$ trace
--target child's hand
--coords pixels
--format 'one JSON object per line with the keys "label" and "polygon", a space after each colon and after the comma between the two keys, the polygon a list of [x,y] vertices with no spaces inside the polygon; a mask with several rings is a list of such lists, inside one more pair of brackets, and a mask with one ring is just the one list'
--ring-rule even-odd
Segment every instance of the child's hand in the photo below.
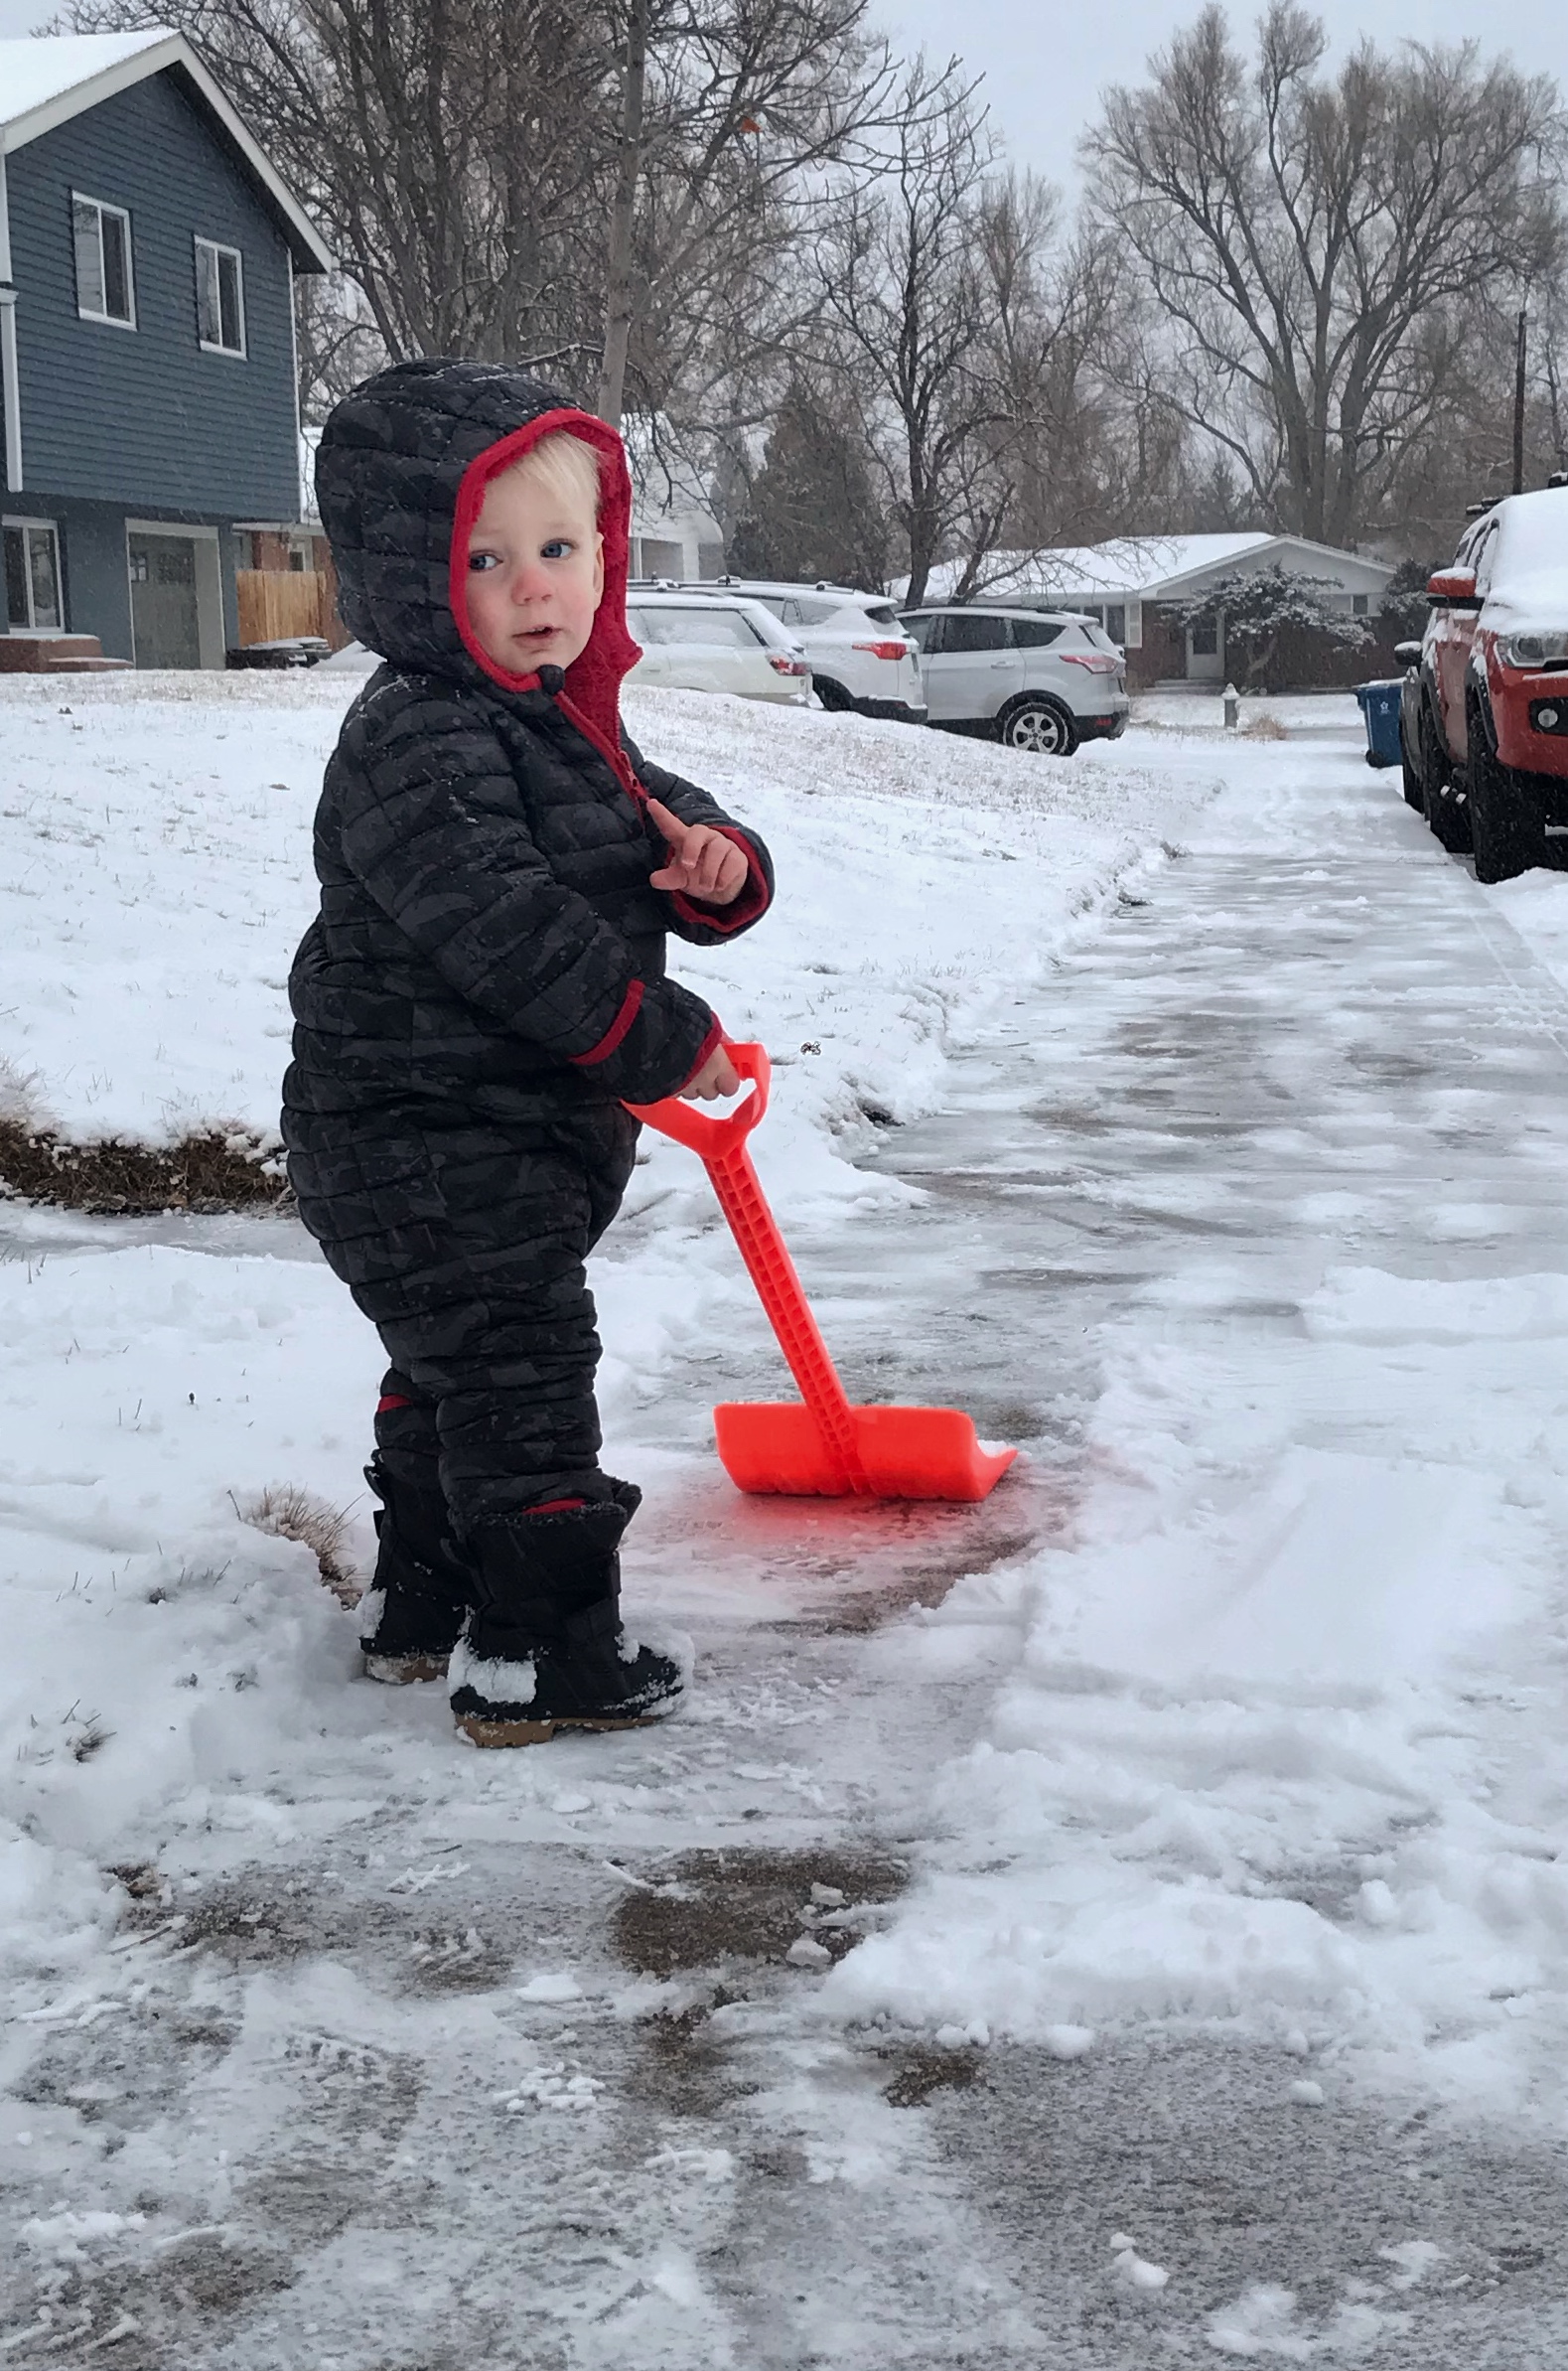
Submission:
{"label": "child's hand", "polygon": [[[735,841],[711,826],[686,824],[659,802],[649,797],[646,809],[668,844],[667,862],[649,876],[651,886],[679,893],[702,903],[723,907],[734,901],[746,884],[750,870],[747,857]],[[717,1092],[734,1093],[735,1085]]]}
{"label": "child's hand", "polygon": [[683,1100],[718,1100],[738,1094],[741,1082],[722,1044],[710,1057],[701,1069],[679,1093]]}

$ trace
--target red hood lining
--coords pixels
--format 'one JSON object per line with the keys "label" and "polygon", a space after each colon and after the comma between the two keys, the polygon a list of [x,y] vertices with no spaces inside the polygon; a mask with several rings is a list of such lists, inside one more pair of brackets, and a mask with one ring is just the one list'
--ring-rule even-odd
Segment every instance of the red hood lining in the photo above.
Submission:
{"label": "red hood lining", "polygon": [[488,676],[505,689],[519,691],[539,688],[538,672],[512,673],[486,655],[473,632],[468,612],[468,545],[490,482],[549,434],[567,431],[594,449],[601,458],[599,527],[604,551],[604,592],[587,648],[565,672],[565,687],[572,704],[614,751],[620,750],[619,694],[624,677],[641,655],[626,624],[632,492],[623,439],[613,427],[580,409],[563,407],[545,411],[484,450],[465,470],[459,489],[449,556],[449,602],[465,649]]}

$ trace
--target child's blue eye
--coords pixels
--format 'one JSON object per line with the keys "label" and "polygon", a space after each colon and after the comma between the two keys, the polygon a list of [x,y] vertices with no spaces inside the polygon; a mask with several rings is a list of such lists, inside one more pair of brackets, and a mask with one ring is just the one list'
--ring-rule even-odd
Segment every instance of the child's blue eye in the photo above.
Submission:
{"label": "child's blue eye", "polygon": [[470,572],[481,572],[497,567],[500,564],[498,554],[487,552],[471,552],[469,559]]}
{"label": "child's blue eye", "polygon": [[547,559],[563,558],[573,550],[574,546],[569,539],[557,537],[549,540],[541,547],[541,555]]}

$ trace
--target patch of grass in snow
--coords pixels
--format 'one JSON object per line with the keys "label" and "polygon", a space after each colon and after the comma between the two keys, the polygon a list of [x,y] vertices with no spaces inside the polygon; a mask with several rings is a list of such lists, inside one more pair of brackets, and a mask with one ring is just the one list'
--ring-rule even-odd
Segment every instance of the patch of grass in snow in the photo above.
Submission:
{"label": "patch of grass in snow", "polygon": [[302,1544],[315,1555],[323,1582],[348,1609],[357,1604],[364,1584],[354,1567],[349,1548],[349,1510],[333,1508],[327,1501],[298,1485],[275,1485],[249,1498],[233,1500],[239,1518],[264,1533]]}
{"label": "patch of grass in snow", "polygon": [[273,1144],[253,1132],[214,1129],[192,1133],[164,1148],[113,1139],[73,1141],[0,1112],[0,1188],[24,1199],[105,1215],[150,1215],[173,1209],[203,1214],[261,1207],[282,1208],[289,1194]]}

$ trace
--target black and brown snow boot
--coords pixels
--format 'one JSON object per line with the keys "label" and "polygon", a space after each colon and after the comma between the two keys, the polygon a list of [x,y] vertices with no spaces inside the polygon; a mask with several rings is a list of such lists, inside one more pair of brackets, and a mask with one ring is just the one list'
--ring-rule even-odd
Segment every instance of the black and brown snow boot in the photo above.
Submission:
{"label": "black and brown snow boot", "polygon": [[365,1469],[366,1480],[382,1503],[373,1516],[379,1545],[374,1575],[359,1604],[360,1643],[367,1675],[378,1682],[397,1685],[443,1678],[474,1596],[474,1570],[453,1532],[449,1510],[437,1483],[425,1489],[389,1472],[378,1455]]}
{"label": "black and brown snow boot", "polygon": [[641,1496],[635,1486],[605,1477],[607,1497],[548,1506],[475,1531],[476,1602],[466,1630],[451,1656],[452,1707],[459,1725],[476,1744],[492,1748],[545,1742],[560,1728],[607,1730],[642,1725],[674,1710],[684,1684],[675,1661],[628,1639],[620,1622],[620,1540]]}

